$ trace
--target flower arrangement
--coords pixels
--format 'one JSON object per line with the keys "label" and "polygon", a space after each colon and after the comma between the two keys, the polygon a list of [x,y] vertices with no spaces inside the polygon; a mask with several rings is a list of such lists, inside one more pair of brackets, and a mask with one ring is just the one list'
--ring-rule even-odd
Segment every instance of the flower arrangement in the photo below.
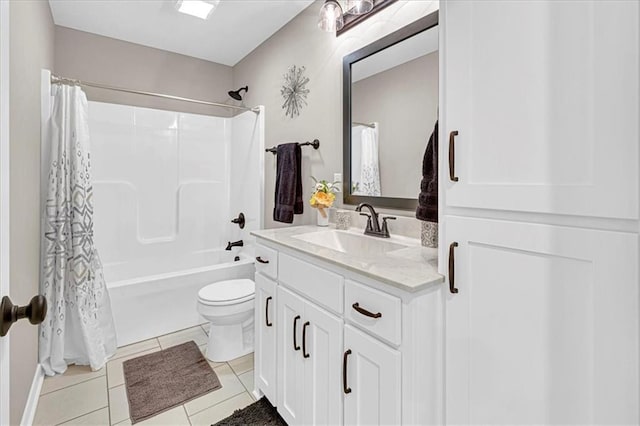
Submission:
{"label": "flower arrangement", "polygon": [[327,213],[323,210],[326,208],[330,208],[335,200],[337,192],[341,192],[338,184],[341,183],[337,181],[331,183],[325,180],[317,180],[315,177],[311,176],[315,183],[314,190],[310,200],[310,205],[318,210],[320,214],[323,218],[328,218]]}

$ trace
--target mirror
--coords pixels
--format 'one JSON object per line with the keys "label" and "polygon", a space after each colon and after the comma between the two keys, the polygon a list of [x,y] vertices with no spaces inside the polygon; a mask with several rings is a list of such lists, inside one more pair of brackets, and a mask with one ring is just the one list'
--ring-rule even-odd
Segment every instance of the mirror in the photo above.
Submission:
{"label": "mirror", "polygon": [[438,16],[435,12],[345,57],[343,61],[343,148],[344,168],[343,173],[344,203],[353,205],[362,202],[367,202],[379,207],[402,209],[415,209],[422,176],[422,162],[425,150],[438,116],[438,86],[439,82],[438,47]]}

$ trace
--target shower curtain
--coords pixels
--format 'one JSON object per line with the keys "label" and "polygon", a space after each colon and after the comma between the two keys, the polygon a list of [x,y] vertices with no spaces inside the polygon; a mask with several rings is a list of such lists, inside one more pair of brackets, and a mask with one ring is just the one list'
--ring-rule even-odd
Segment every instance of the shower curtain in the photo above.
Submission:
{"label": "shower curtain", "polygon": [[55,85],[50,130],[51,153],[47,195],[43,215],[41,291],[47,300],[48,310],[45,320],[40,326],[39,345],[39,358],[47,375],[63,373],[69,364],[88,365],[94,370],[101,369],[116,350],[116,338],[109,297],[102,271],[102,266],[93,242],[93,211],[91,169],[89,149],[88,106],[86,96],[79,86]]}
{"label": "shower curtain", "polygon": [[361,172],[360,193],[364,195],[377,196],[381,196],[378,145],[378,123],[373,123],[374,127],[366,127],[362,130],[361,139]]}

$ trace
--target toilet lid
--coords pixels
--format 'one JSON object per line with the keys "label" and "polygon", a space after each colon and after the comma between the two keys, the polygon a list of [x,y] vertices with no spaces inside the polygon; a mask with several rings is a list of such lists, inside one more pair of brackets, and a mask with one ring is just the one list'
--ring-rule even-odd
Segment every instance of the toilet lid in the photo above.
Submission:
{"label": "toilet lid", "polygon": [[249,279],[235,279],[233,280],[220,281],[208,285],[199,290],[198,295],[199,299],[205,303],[240,302],[253,298],[255,291],[255,285],[253,281]]}

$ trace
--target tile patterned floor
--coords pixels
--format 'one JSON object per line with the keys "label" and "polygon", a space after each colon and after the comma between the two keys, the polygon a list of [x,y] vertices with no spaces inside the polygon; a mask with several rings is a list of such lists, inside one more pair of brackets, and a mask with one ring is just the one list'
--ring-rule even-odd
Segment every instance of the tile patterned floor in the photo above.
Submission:
{"label": "tile patterned floor", "polygon": [[[88,367],[70,366],[64,375],[45,378],[37,408],[34,425],[131,425],[126,395],[122,365],[125,360],[151,353],[191,340],[195,341],[204,353],[208,340],[208,326],[198,326],[188,329],[119,348],[114,356],[103,370],[92,372]],[[222,384],[223,388],[204,395],[140,423],[140,425],[211,425],[253,402],[253,353],[226,363],[218,363],[210,362]]]}

